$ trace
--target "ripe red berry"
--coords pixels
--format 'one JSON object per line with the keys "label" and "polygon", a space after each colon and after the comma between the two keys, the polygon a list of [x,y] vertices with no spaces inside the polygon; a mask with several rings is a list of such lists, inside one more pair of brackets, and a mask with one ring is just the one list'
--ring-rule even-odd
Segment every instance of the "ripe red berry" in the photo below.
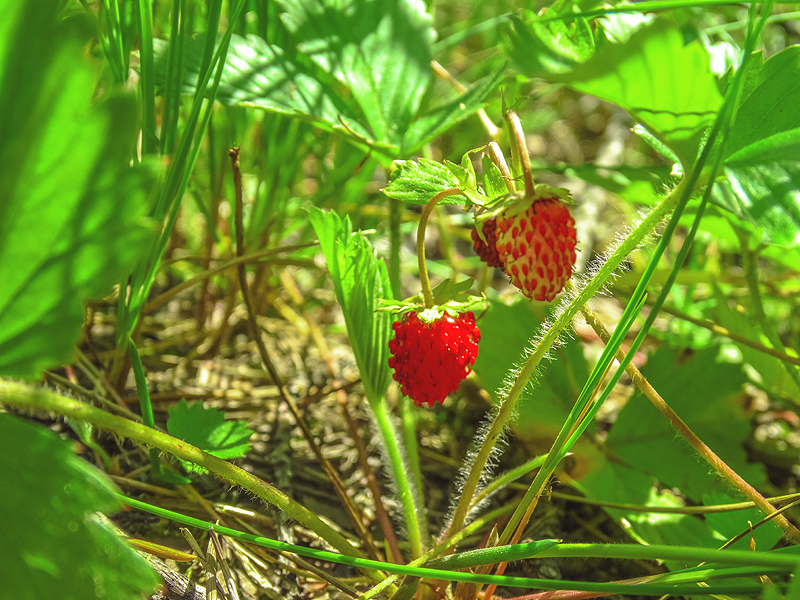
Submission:
{"label": "ripe red berry", "polygon": [[551,301],[562,290],[565,283],[571,276],[576,257],[576,236],[575,223],[566,205],[554,194],[545,194],[525,200],[508,208],[497,217],[498,236],[496,246],[500,258],[513,284],[521,290],[526,297],[541,301]]}
{"label": "ripe red berry", "polygon": [[395,371],[394,378],[401,386],[402,393],[412,399],[417,406],[427,405],[432,406],[437,402],[443,402],[448,394],[457,390],[461,381],[467,377],[477,356],[481,330],[475,325],[474,313],[468,312],[452,317],[446,314],[431,323],[422,322],[414,311],[405,314],[401,320],[394,323],[395,336],[389,343],[390,352],[389,365]]}
{"label": "ripe red berry", "polygon": [[472,230],[471,235],[474,243],[473,247],[475,252],[483,262],[487,263],[491,267],[497,267],[502,268],[503,264],[499,257],[496,247],[497,234],[496,229],[496,218],[489,218],[481,224],[476,224],[476,227],[481,227],[486,243],[481,238],[476,228]]}

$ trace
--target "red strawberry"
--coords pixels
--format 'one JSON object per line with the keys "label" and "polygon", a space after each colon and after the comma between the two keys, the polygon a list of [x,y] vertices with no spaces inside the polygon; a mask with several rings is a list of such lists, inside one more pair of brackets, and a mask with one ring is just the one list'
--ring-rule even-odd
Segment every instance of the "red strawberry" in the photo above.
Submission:
{"label": "red strawberry", "polygon": [[540,301],[551,301],[562,290],[565,283],[571,276],[576,257],[576,235],[575,224],[568,208],[553,191],[545,191],[511,206],[497,217],[498,237],[496,247],[505,271],[511,278],[512,283],[522,291],[525,296]]}
{"label": "red strawberry", "polygon": [[467,377],[477,356],[481,330],[475,325],[474,313],[468,312],[452,317],[446,314],[429,323],[422,322],[414,311],[405,314],[401,320],[394,323],[395,336],[389,343],[390,353],[389,366],[395,370],[394,378],[401,386],[402,393],[412,399],[418,407],[426,403],[429,407],[444,400],[448,394],[457,390],[461,381]]}
{"label": "red strawberry", "polygon": [[482,222],[482,225],[476,223],[476,227],[482,227],[482,232],[486,241],[484,243],[476,228],[472,230],[471,235],[474,242],[474,250],[481,260],[486,263],[491,267],[497,267],[502,268],[503,264],[499,257],[496,247],[497,234],[496,229],[496,218],[490,218]]}

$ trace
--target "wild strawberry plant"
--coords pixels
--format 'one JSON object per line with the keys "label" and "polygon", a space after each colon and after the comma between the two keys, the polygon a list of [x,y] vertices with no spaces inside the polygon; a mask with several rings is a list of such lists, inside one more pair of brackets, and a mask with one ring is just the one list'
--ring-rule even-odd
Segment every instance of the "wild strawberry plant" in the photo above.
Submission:
{"label": "wild strawberry plant", "polygon": [[[790,13],[772,2],[730,5],[720,2],[552,3],[535,11],[477,3],[466,23],[458,6],[328,0],[76,4],[48,1],[3,3],[0,174],[7,199],[0,205],[0,373],[0,457],[5,468],[0,587],[10,597],[137,597],[154,589],[155,574],[93,514],[127,505],[194,528],[295,557],[294,571],[351,597],[492,597],[500,586],[552,591],[548,597],[699,595],[776,598],[797,596],[796,515],[775,508],[796,498],[769,499],[780,473],[793,473],[800,378],[797,355],[798,130],[800,53]],[[330,484],[343,518],[334,523],[294,488],[290,459],[278,456],[268,477],[246,462],[281,435],[278,427],[251,447],[249,426],[200,403],[187,404],[186,371],[211,379],[209,364],[228,359],[253,372],[300,433],[287,447],[305,447]],[[333,456],[314,409],[281,359],[287,343],[268,318],[292,324],[313,340],[341,413],[370,494],[362,498]],[[199,494],[204,470],[271,506],[277,528],[252,532]],[[592,568],[570,578],[506,574],[509,561],[553,559],[566,570],[578,558],[653,560],[652,573],[607,577]],[[451,428],[463,467],[448,485],[449,511],[445,517],[430,476],[431,439]],[[566,542],[573,504],[600,505],[615,543],[597,539],[588,524]],[[215,578],[219,541],[211,534],[202,565],[217,593],[236,598],[231,576]],[[126,487],[123,492],[42,427],[22,421],[25,416],[44,420]],[[357,373],[349,378],[327,345],[343,325]],[[166,503],[178,489],[210,515],[208,522]],[[363,440],[353,415],[364,398],[377,441]],[[631,218],[609,223],[597,197],[610,198]],[[481,426],[470,427],[464,415],[481,408],[482,397],[492,403]],[[191,315],[176,342],[168,336],[187,304]],[[354,567],[348,581],[333,575],[331,561]],[[564,502],[555,528],[544,502]],[[166,380],[178,390],[161,419]],[[371,448],[392,485],[380,486]],[[474,84],[464,90],[442,64]],[[282,541],[299,533],[315,547]],[[113,456],[109,438],[127,448]],[[750,415],[762,423],[751,435]],[[270,596],[290,593],[276,584]]]}

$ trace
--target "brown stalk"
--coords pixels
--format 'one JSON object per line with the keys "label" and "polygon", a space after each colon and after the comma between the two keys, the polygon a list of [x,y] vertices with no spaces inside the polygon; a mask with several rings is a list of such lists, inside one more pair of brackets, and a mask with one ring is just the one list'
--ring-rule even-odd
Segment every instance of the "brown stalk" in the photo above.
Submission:
{"label": "brown stalk", "polygon": [[693,317],[672,307],[663,304],[660,309],[664,313],[670,314],[680,319],[704,328],[716,334],[730,339],[735,342],[742,344],[791,364],[800,366],[800,358],[792,356],[787,353],[760,343],[738,334],[716,324],[711,321]]}
{"label": "brown stalk", "polygon": [[[245,263],[241,262],[237,265],[240,287],[247,312],[247,321],[251,337],[256,343],[262,361],[273,382],[277,387],[282,399],[288,407],[317,460],[333,484],[360,538],[364,541],[368,554],[380,561],[380,556],[372,538],[364,525],[360,511],[348,494],[343,482],[328,460],[324,457],[320,448],[291,395],[279,375],[270,357],[260,333],[256,320],[249,288],[247,284]],[[237,256],[241,258],[244,254],[243,211],[242,180],[239,159],[239,147],[234,147],[229,152],[232,162],[236,199],[235,211],[236,245]]]}

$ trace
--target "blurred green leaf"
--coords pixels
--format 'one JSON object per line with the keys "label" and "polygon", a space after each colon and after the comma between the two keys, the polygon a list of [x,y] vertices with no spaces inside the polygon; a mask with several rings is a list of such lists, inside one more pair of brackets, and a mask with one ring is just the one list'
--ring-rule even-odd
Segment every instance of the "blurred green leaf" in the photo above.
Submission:
{"label": "blurred green leaf", "polygon": [[0,414],[0,468],[7,483],[0,497],[0,510],[4,516],[0,528],[0,579],[4,597],[25,600],[52,598],[141,600],[142,594],[154,592],[158,578],[143,559],[96,519],[94,512],[118,512],[120,507],[115,486],[97,470],[71,452],[69,447],[50,432],[6,414]]}
{"label": "blurred green leaf", "polygon": [[[388,197],[396,199],[408,204],[414,204],[425,205],[437,194],[447,189],[459,187],[459,181],[449,168],[443,164],[433,160],[422,158],[414,160],[397,161],[390,177],[390,182],[383,191]],[[467,197],[460,195],[452,195],[441,200],[439,204],[463,204],[467,202]],[[457,165],[450,164],[457,169],[462,169]]]}
{"label": "blurred green leaf", "polygon": [[725,150],[727,155],[731,155],[763,139],[800,127],[800,96],[797,92],[800,79],[800,46],[792,46],[772,56],[768,61],[755,60],[753,69],[749,70],[744,90],[737,110],[737,114],[728,136]]}
{"label": "blurred green leaf", "polygon": [[625,44],[608,44],[596,53],[592,59],[566,73],[548,76],[555,81],[562,82],[579,91],[619,105],[678,155],[684,164],[693,160],[706,127],[713,121],[722,99],[710,69],[708,56],[704,48],[697,42],[684,45],[681,33],[664,21],[656,21],[633,34]]}
{"label": "blurred green leaf", "polygon": [[590,27],[585,19],[578,19],[576,23],[568,24],[562,20],[555,20],[544,22],[533,20],[528,24],[518,17],[512,15],[509,33],[510,43],[508,49],[509,57],[529,76],[538,76],[545,77],[549,74],[565,73],[591,58],[595,50],[594,38]]}
{"label": "blurred green leaf", "polygon": [[571,165],[564,170],[566,175],[578,177],[589,183],[602,187],[608,191],[618,195],[628,202],[639,204],[652,204],[662,192],[670,177],[670,167],[665,165],[646,167],[629,167],[625,166],[607,167],[600,167],[590,164],[583,164],[579,165]]}
{"label": "blurred green leaf", "polygon": [[[167,429],[170,434],[195,446],[214,456],[224,459],[238,458],[243,456],[251,449],[250,439],[252,432],[244,421],[225,421],[224,412],[213,408],[205,408],[202,402],[187,403],[185,399],[181,399],[177,404],[169,409],[169,417],[167,423]],[[181,460],[187,471],[201,473],[206,470],[192,463]]]}
{"label": "blurred green leaf", "polygon": [[763,228],[766,241],[782,245],[795,245],[800,243],[800,150],[800,127],[760,139],[746,146],[725,159],[724,172],[738,202],[737,206],[726,205],[730,210],[741,218]]}
{"label": "blurred green leaf", "polygon": [[480,80],[464,93],[451,101],[430,111],[413,122],[408,131],[401,150],[401,156],[407,156],[425,144],[435,139],[457,123],[472,115],[485,104],[485,100],[497,87],[502,80],[506,67],[505,62],[499,66],[489,75]]}
{"label": "blurred green leaf", "polygon": [[308,216],[320,241],[336,291],[336,295],[343,312],[349,337],[367,396],[371,403],[382,399],[391,380],[390,369],[388,365],[389,351],[388,344],[392,329],[393,316],[388,313],[375,311],[379,308],[379,299],[393,299],[385,263],[376,257],[374,251],[361,231],[354,233],[348,215],[343,220],[334,211],[328,212],[312,207]]}
{"label": "blurred green leaf", "polygon": [[80,30],[81,20],[54,22],[57,2],[30,2],[22,9],[14,33],[0,38],[0,53],[8,56],[0,82],[0,108],[5,116],[0,123],[0,183],[5,198],[0,203],[0,343],[0,374],[35,379],[43,369],[69,360],[83,321],[83,300],[105,296],[143,253],[151,236],[141,218],[146,208],[146,191],[151,184],[147,169],[129,166],[137,134],[137,115],[135,95],[115,95],[93,108],[97,72],[84,59],[85,34]]}
{"label": "blurred green leaf", "polygon": [[[717,361],[718,346],[685,355],[664,347],[651,355],[641,372],[681,419],[726,463],[753,486],[764,482],[765,474],[763,465],[749,465],[742,443],[749,434],[750,426],[737,402],[746,378],[740,366]],[[718,490],[718,478],[685,441],[676,437],[676,432],[667,420],[638,390],[619,413],[606,441],[610,450],[628,465],[653,476],[667,486],[674,487],[696,502],[700,502],[703,495]]]}
{"label": "blurred green leaf", "polygon": [[[604,462],[576,483],[576,487],[589,498],[600,501],[645,506],[678,508],[684,506],[683,502],[668,490],[658,490],[653,476],[615,461],[608,460]],[[676,513],[655,513],[612,508],[603,509],[616,519],[624,519],[633,537],[643,543],[688,546],[700,546],[711,538],[711,532],[702,520],[695,516]],[[674,569],[686,566],[673,561],[668,561],[670,568]],[[721,542],[710,546],[720,546]]]}
{"label": "blurred green leaf", "polygon": [[[750,525],[758,524],[764,517],[764,513],[754,507],[749,509],[736,511],[705,514],[705,520],[710,530],[714,533],[716,545],[720,545],[750,529]],[[752,540],[755,544],[756,551],[764,551],[772,548],[782,537],[781,529],[773,520],[760,526],[728,548],[747,551]],[[716,492],[704,496],[703,504],[707,506],[730,504],[741,501],[724,493]]]}

